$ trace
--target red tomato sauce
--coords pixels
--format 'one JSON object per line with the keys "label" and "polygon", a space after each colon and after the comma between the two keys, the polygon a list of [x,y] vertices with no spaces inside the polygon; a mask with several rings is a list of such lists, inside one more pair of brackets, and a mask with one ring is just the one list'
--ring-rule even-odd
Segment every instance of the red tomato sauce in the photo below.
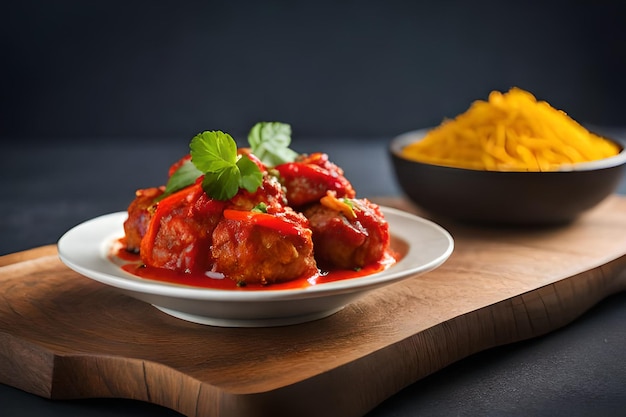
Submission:
{"label": "red tomato sauce", "polygon": [[[125,247],[123,237],[113,247],[110,254],[112,261],[117,257],[117,264],[121,263],[121,269],[133,275],[146,279],[195,287],[225,290],[252,290],[256,291],[261,290],[302,289],[320,284],[367,276],[384,270],[390,267],[398,261],[399,256],[389,250],[381,260],[358,270],[343,270],[321,271],[314,275],[301,277],[282,283],[276,283],[268,285],[250,284],[239,287],[235,281],[226,277],[215,278],[203,273],[184,273],[161,268],[150,267],[143,265],[139,255],[128,252]],[[218,276],[221,274],[213,274]]]}

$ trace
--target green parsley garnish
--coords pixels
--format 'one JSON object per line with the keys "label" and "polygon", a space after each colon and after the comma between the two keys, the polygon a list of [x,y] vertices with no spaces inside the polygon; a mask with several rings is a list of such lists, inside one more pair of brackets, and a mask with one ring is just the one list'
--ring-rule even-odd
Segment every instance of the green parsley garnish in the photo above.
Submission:
{"label": "green parsley garnish", "polygon": [[166,185],[165,192],[156,200],[158,201],[176,192],[193,184],[197,178],[201,176],[202,172],[196,168],[194,164],[190,160],[186,160],[170,177]]}
{"label": "green parsley garnish", "polygon": [[262,202],[253,207],[251,211],[254,212],[263,213],[267,213],[267,207],[266,203]]}
{"label": "green parsley garnish", "polygon": [[247,157],[237,154],[237,144],[229,134],[219,131],[204,131],[193,138],[190,143],[191,160],[185,161],[172,175],[169,179],[164,192],[157,201],[193,184],[200,176],[204,175],[202,186],[205,192],[212,198],[218,200],[227,200],[236,195],[239,189],[243,188],[251,192],[256,191],[261,184],[263,175],[258,166]]}
{"label": "green parsley garnish", "polygon": [[262,182],[262,174],[258,166],[246,156],[237,155],[237,144],[229,134],[218,131],[205,131],[195,136],[190,143],[191,162],[205,175],[201,186],[209,196],[218,200],[227,200],[235,196],[241,187],[251,192],[256,191]]}
{"label": "green parsley garnish", "polygon": [[[190,143],[191,160],[185,161],[173,174],[169,179],[165,191],[157,201],[175,192],[194,184],[199,177],[204,175],[202,186],[205,192],[212,198],[219,200],[227,200],[235,196],[241,187],[251,192],[256,191],[262,183],[263,175],[258,166],[246,156],[238,155],[236,142],[230,135],[221,131],[204,131],[193,138]],[[299,154],[289,148],[291,141],[291,129],[290,125],[278,122],[261,122],[253,126],[248,136],[251,152],[270,168],[282,163],[293,162]]]}
{"label": "green parsley garnish", "polygon": [[269,167],[273,167],[285,163],[294,161],[299,154],[289,148],[291,141],[291,125],[278,122],[259,122],[253,126],[248,135],[248,140],[252,153],[260,159],[263,163]]}

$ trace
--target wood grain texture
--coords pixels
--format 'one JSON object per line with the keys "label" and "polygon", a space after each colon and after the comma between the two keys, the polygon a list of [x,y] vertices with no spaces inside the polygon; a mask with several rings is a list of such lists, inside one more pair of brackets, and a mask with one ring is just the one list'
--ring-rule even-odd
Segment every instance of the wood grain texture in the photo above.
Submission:
{"label": "wood grain texture", "polygon": [[[375,291],[328,318],[300,325],[270,328],[217,328],[185,322],[69,270],[58,259],[54,245],[0,257],[0,382],[51,399],[110,397],[137,399],[169,407],[188,416],[361,416],[402,388],[458,360],[488,348],[542,335],[569,323],[605,297],[626,289],[626,199],[614,195],[574,224],[548,229],[485,229],[438,221],[455,237],[455,252],[440,269]],[[415,208],[399,199],[376,199],[380,203],[415,212]]]}

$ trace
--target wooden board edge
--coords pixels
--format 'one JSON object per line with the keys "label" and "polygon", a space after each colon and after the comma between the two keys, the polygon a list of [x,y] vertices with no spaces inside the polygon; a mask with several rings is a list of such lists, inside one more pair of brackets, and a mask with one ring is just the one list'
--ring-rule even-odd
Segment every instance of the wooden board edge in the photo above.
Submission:
{"label": "wooden board edge", "polygon": [[52,399],[52,391],[55,354],[40,346],[29,342],[4,332],[0,332],[0,383],[46,398]]}

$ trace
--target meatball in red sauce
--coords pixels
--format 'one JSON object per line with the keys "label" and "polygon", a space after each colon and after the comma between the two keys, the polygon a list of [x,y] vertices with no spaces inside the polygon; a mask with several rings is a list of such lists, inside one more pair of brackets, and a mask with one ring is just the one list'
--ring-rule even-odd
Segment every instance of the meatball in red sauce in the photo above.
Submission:
{"label": "meatball in red sauce", "polygon": [[387,223],[384,218],[379,206],[366,199],[337,199],[334,195],[330,194],[319,203],[306,208],[303,213],[308,218],[312,232],[316,258],[319,266],[325,269],[358,269],[380,260],[384,255],[389,246],[390,236]]}
{"label": "meatball in red sauce", "polygon": [[342,169],[338,166],[330,161],[327,154],[321,153],[315,153],[300,157],[297,161],[276,166],[275,169],[279,172],[281,180],[287,191],[287,199],[290,206],[295,207],[300,207],[307,204],[319,201],[329,190],[334,191],[338,197],[344,197],[351,198],[355,197],[356,193],[351,184],[345,177]]}
{"label": "meatball in red sauce", "polygon": [[123,224],[126,240],[126,249],[130,252],[139,253],[141,241],[147,230],[151,219],[156,208],[155,203],[156,199],[162,195],[164,191],[164,187],[152,187],[154,188],[141,189],[136,191],[135,198],[128,207],[128,218]]}
{"label": "meatball in red sauce", "polygon": [[215,261],[214,270],[227,276],[241,285],[250,284],[269,284],[287,281],[302,277],[310,277],[316,274],[318,270],[313,254],[313,242],[307,219],[301,214],[288,209],[280,213],[273,214],[234,210],[225,210],[223,219],[213,231],[211,252]]}
{"label": "meatball in red sauce", "polygon": [[221,218],[225,203],[221,201],[210,199],[203,190],[199,182],[194,185],[186,188],[164,198],[157,203],[155,213],[141,242],[140,253],[142,262],[148,266],[184,272],[198,272],[210,268],[212,261],[209,250],[211,234]]}

